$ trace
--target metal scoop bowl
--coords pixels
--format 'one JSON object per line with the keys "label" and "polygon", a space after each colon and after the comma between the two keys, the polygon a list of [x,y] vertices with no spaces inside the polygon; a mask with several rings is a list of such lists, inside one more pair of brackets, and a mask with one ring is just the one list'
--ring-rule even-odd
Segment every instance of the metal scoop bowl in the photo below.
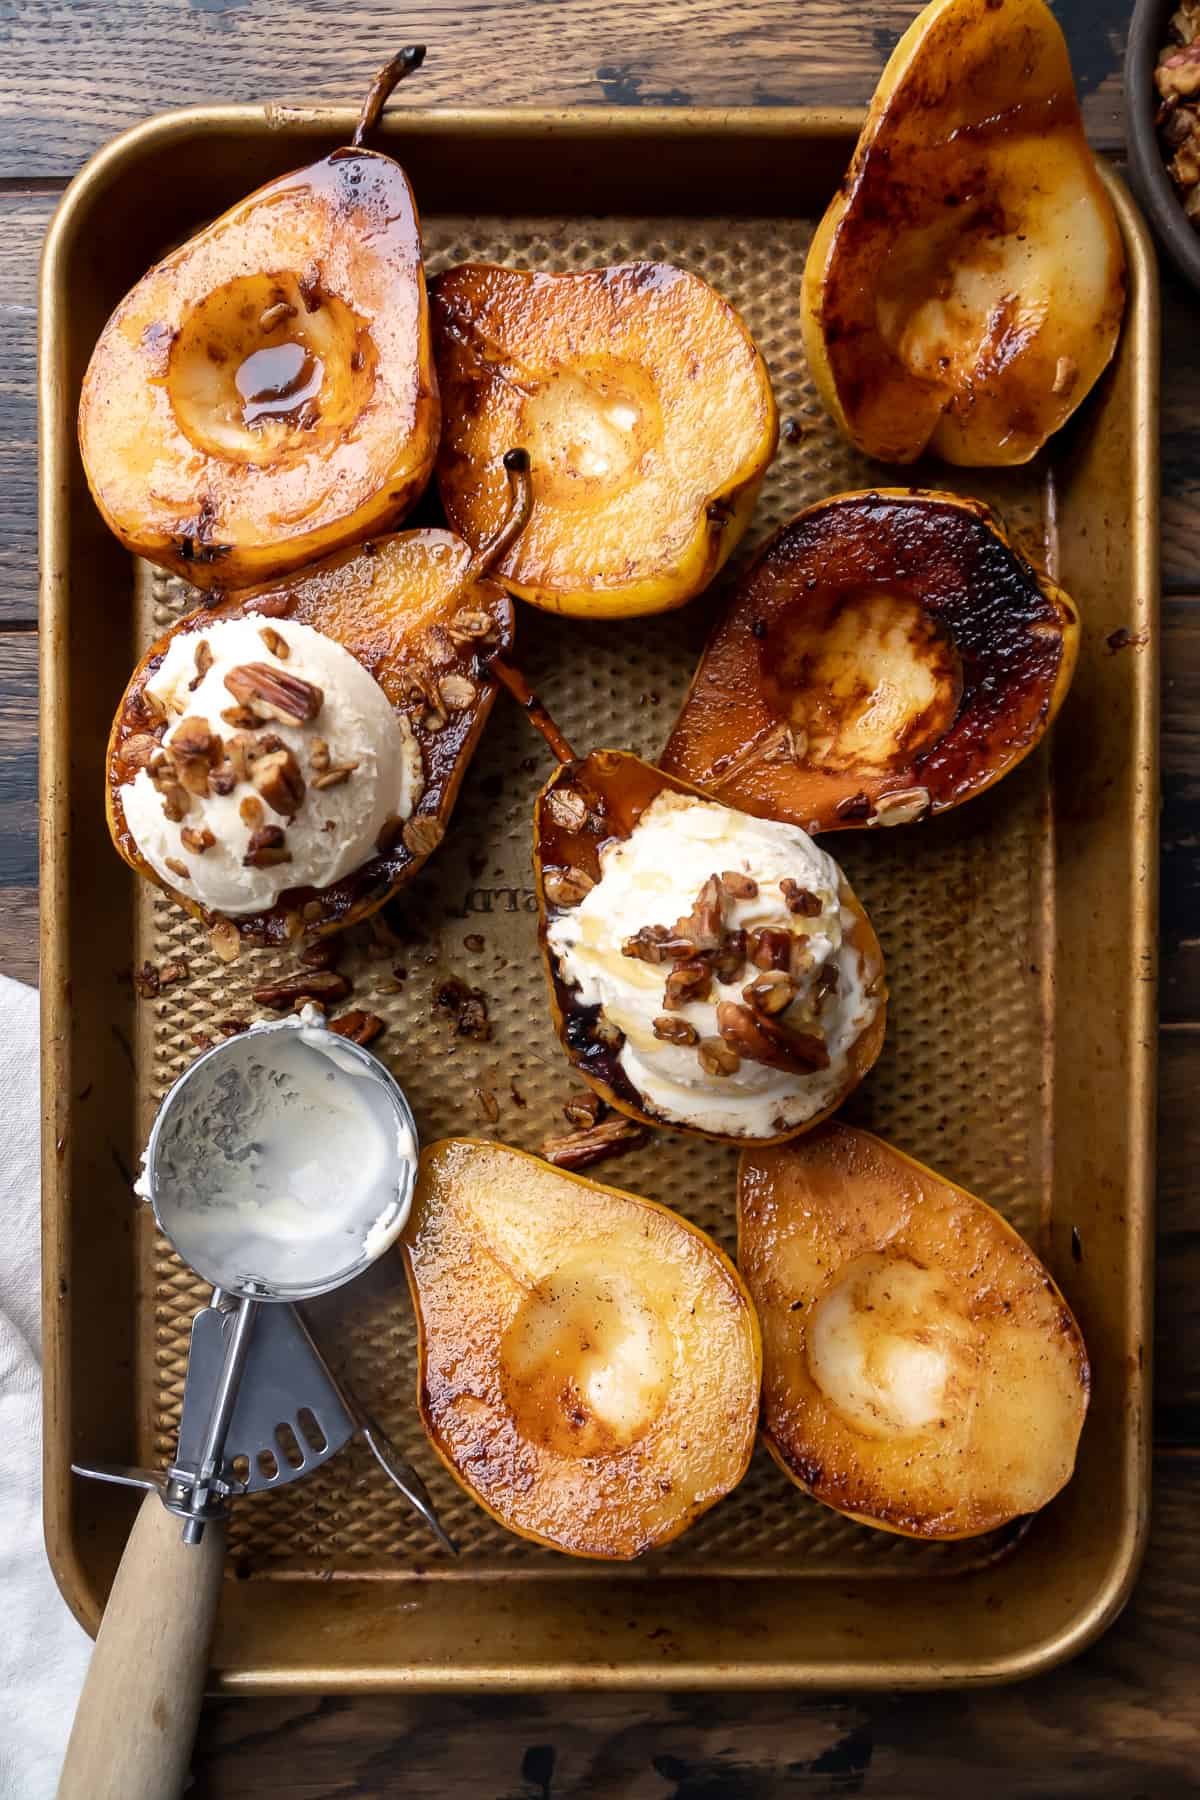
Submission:
{"label": "metal scoop bowl", "polygon": [[153,1126],[137,1190],[151,1201],[160,1228],[184,1261],[215,1287],[212,1302],[193,1321],[177,1453],[167,1473],[74,1463],[79,1474],[148,1490],[114,1581],[65,1759],[59,1800],[164,1800],[183,1791],[219,1596],[228,1506],[236,1494],[286,1485],[312,1472],[359,1432],[388,1476],[448,1550],[454,1551],[418,1475],[330,1371],[293,1303],[351,1282],[383,1254],[404,1226],[415,1180],[418,1134],[407,1099],[387,1069],[367,1049],[328,1031],[315,1013],[262,1026],[215,1046],[193,1062],[166,1095]]}

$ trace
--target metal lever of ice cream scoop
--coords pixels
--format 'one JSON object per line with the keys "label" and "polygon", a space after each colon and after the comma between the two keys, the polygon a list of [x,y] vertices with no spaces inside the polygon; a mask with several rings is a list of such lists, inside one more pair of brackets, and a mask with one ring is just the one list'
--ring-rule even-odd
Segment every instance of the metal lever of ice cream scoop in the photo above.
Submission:
{"label": "metal lever of ice cream scoop", "polygon": [[315,1357],[380,1467],[430,1529],[439,1542],[452,1554],[458,1555],[457,1546],[440,1522],[426,1487],[414,1467],[400,1455],[382,1428],[330,1369],[299,1307],[294,1307],[293,1311]]}

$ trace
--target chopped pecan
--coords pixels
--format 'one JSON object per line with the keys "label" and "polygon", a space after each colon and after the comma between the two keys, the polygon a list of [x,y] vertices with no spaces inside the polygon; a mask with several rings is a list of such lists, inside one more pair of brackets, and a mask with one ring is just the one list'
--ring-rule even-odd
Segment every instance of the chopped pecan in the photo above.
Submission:
{"label": "chopped pecan", "polygon": [[821,899],[811,890],[801,886],[791,878],[784,878],[780,883],[780,889],[789,913],[797,916],[816,917],[823,911]]}
{"label": "chopped pecan", "polygon": [[494,1123],[498,1122],[500,1115],[499,1103],[496,1096],[492,1090],[485,1088],[477,1087],[472,1091],[482,1117],[489,1123]]}
{"label": "chopped pecan", "polygon": [[405,846],[413,857],[426,857],[439,847],[445,834],[444,826],[437,818],[430,815],[419,815],[411,818],[405,822],[401,834]]}
{"label": "chopped pecan", "polygon": [[717,1006],[717,1026],[723,1040],[734,1048],[740,1057],[769,1066],[798,1073],[806,1073],[828,1066],[829,1057],[818,1025],[806,1030],[788,1030],[785,1015],[773,1018],[734,1002],[724,1001]]}
{"label": "chopped pecan", "polygon": [[448,977],[435,987],[433,995],[434,1008],[453,1017],[456,1035],[467,1037],[480,1041],[487,1041],[491,1034],[486,997],[481,990],[471,988],[457,977]]}
{"label": "chopped pecan", "polygon": [[834,812],[841,818],[867,817],[871,810],[871,803],[866,793],[861,790],[835,804]]}
{"label": "chopped pecan", "polygon": [[297,725],[310,722],[318,716],[324,703],[322,688],[288,671],[284,671],[267,664],[249,663],[233,668],[225,677],[225,686],[239,704],[249,706],[260,717]]}
{"label": "chopped pecan", "polygon": [[763,927],[751,932],[748,945],[748,959],[756,968],[764,970],[785,970],[789,968],[793,934],[784,927]]}
{"label": "chopped pecan", "polygon": [[553,905],[564,907],[579,904],[593,888],[595,884],[591,877],[578,868],[571,867],[564,870],[551,868],[545,872],[543,883],[546,897]]}
{"label": "chopped pecan", "polygon": [[827,997],[837,992],[840,985],[840,969],[835,963],[825,962],[816,976],[814,996],[814,1003],[819,1007]]}
{"label": "chopped pecan", "polygon": [[295,816],[305,797],[306,787],[298,760],[290,748],[285,747],[255,758],[250,772],[254,787],[274,812],[290,819]]}
{"label": "chopped pecan", "polygon": [[231,920],[221,919],[213,927],[210,934],[210,944],[214,954],[223,962],[231,963],[239,957],[241,945],[241,935],[238,928]]}
{"label": "chopped pecan", "polygon": [[642,1144],[648,1136],[644,1127],[629,1118],[617,1117],[568,1135],[547,1137],[542,1146],[542,1155],[554,1165],[569,1170],[581,1169],[608,1157],[625,1152]]}
{"label": "chopped pecan", "polygon": [[162,799],[162,809],[165,816],[171,823],[179,823],[191,809],[191,796],[178,781],[172,780],[156,784]]}
{"label": "chopped pecan", "polygon": [[324,773],[330,769],[332,765],[330,748],[326,740],[316,735],[311,741],[310,748],[310,756],[311,766],[315,774]]}
{"label": "chopped pecan", "polygon": [[209,783],[213,793],[222,796],[229,796],[237,785],[237,776],[232,763],[226,760],[210,770]]}
{"label": "chopped pecan", "polygon": [[724,892],[718,875],[712,873],[704,883],[689,914],[678,920],[676,928],[677,934],[691,943],[697,951],[716,950],[720,945],[722,928]]}
{"label": "chopped pecan", "polygon": [[158,738],[148,733],[133,733],[124,739],[119,750],[120,761],[124,770],[132,773],[149,766],[151,759],[162,749]]}
{"label": "chopped pecan", "polygon": [[691,1023],[681,1018],[668,1015],[660,1015],[654,1019],[652,1029],[655,1037],[663,1041],[681,1045],[694,1046],[699,1042],[699,1033]]}
{"label": "chopped pecan", "polygon": [[190,972],[190,966],[185,958],[177,958],[162,964],[158,972],[160,987],[167,987],[188,976]]}
{"label": "chopped pecan", "polygon": [[622,954],[627,957],[656,965],[668,962],[676,962],[695,955],[695,945],[677,935],[676,928],[662,925],[643,926],[622,942]]}
{"label": "chopped pecan", "polygon": [[324,791],[343,784],[358,767],[359,763],[355,761],[344,765],[327,769],[319,774],[314,775],[312,784],[315,790]]}
{"label": "chopped pecan", "polygon": [[712,971],[708,962],[702,958],[694,957],[676,964],[667,978],[664,993],[664,1006],[668,1011],[677,1010],[690,1003],[707,1000],[711,995]]}
{"label": "chopped pecan", "polygon": [[290,653],[287,641],[275,627],[268,625],[260,628],[259,635],[268,651],[280,660],[287,660]]}
{"label": "chopped pecan", "polygon": [[585,1089],[574,1094],[563,1104],[562,1111],[569,1124],[581,1129],[588,1129],[598,1124],[607,1110],[606,1104],[600,1096],[590,1089]]}
{"label": "chopped pecan", "polygon": [[204,827],[184,827],[180,834],[181,842],[184,848],[195,854],[203,854],[215,844],[216,840],[212,831]]}
{"label": "chopped pecan", "polygon": [[620,1049],[625,1041],[624,1033],[600,1012],[591,1026],[591,1035],[594,1041],[606,1048],[614,1050]]}
{"label": "chopped pecan", "polygon": [[253,990],[253,999],[257,1005],[280,1011],[289,1010],[299,999],[328,1003],[344,998],[350,991],[350,983],[345,976],[335,970],[302,970],[261,985]]}
{"label": "chopped pecan", "polygon": [[546,811],[555,825],[561,829],[574,832],[583,828],[587,821],[588,807],[582,795],[570,787],[556,787],[548,794],[544,803]]}
{"label": "chopped pecan", "polygon": [[449,674],[441,680],[438,687],[438,693],[443,706],[453,711],[461,711],[471,706],[478,697],[478,690],[473,682],[466,676],[459,674]]}
{"label": "chopped pecan", "polygon": [[300,962],[308,969],[327,970],[335,967],[341,957],[343,945],[337,937],[330,936],[322,938],[304,949],[300,954]]}
{"label": "chopped pecan", "polygon": [[699,1041],[697,1048],[697,1057],[703,1071],[709,1076],[723,1078],[735,1074],[740,1066],[740,1058],[736,1050],[721,1037],[707,1037]]}
{"label": "chopped pecan", "polygon": [[453,616],[447,628],[449,637],[459,647],[496,644],[500,637],[500,628],[489,612],[482,610],[462,609]]}
{"label": "chopped pecan", "polygon": [[161,983],[160,971],[152,962],[145,961],[140,969],[134,972],[133,980],[135,989],[139,997],[145,999],[156,997],[160,993]]}
{"label": "chopped pecan", "polygon": [[240,731],[254,731],[262,722],[259,716],[251,707],[241,704],[224,708],[220,714],[221,720],[231,727]]}
{"label": "chopped pecan", "polygon": [[223,746],[220,738],[214,735],[207,720],[198,716],[187,716],[181,720],[171,736],[169,748],[178,781],[192,796],[205,796],[209,789],[210,768],[223,760]]}
{"label": "chopped pecan", "polygon": [[787,972],[771,970],[760,974],[742,990],[743,999],[755,1012],[772,1016],[781,1012],[795,1000],[798,992],[797,984]]}
{"label": "chopped pecan", "polygon": [[263,868],[291,862],[291,852],[287,848],[285,834],[281,827],[269,824],[256,829],[249,839],[243,861],[243,866]]}
{"label": "chopped pecan", "polygon": [[743,971],[747,960],[748,948],[748,938],[746,930],[740,929],[724,934],[720,948],[710,956],[714,974],[721,983],[732,983]]}
{"label": "chopped pecan", "polygon": [[909,789],[897,790],[877,798],[871,824],[878,826],[893,826],[917,821],[929,811],[931,800],[929,790],[921,786]]}
{"label": "chopped pecan", "polygon": [[352,1010],[331,1021],[328,1028],[332,1032],[365,1046],[374,1041],[385,1029],[385,1021],[377,1015],[361,1010]]}
{"label": "chopped pecan", "polygon": [[728,895],[735,900],[750,900],[757,897],[759,891],[757,882],[749,876],[739,871],[726,870],[721,873],[720,880]]}
{"label": "chopped pecan", "polygon": [[725,1042],[733,1047],[740,1057],[772,1067],[803,1074],[828,1065],[828,1055],[822,1040],[818,1034],[787,1031],[778,1019],[771,1019],[735,1002],[719,1003],[717,1010],[718,1031]]}
{"label": "chopped pecan", "polygon": [[245,795],[239,805],[239,817],[244,824],[252,830],[262,825],[265,819],[265,811],[261,800],[255,795]]}
{"label": "chopped pecan", "polygon": [[164,866],[169,870],[179,879],[190,879],[190,871],[186,863],[177,858],[168,856],[164,858]]}
{"label": "chopped pecan", "polygon": [[195,691],[200,685],[213,663],[213,654],[207,640],[202,638],[195,647],[194,657],[195,675],[189,683],[189,691]]}

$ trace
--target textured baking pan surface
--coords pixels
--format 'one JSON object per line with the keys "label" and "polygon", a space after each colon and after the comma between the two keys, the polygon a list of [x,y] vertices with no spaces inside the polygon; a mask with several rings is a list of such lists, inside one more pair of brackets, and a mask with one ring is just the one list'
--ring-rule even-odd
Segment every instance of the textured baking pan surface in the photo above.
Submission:
{"label": "textured baking pan surface", "polygon": [[[631,1567],[568,1562],[506,1533],[456,1487],[425,1442],[415,1411],[415,1333],[398,1255],[311,1311],[325,1350],[423,1473],[462,1556],[444,1557],[357,1444],[302,1483],[236,1505],[216,1670],[238,1687],[869,1680],[923,1682],[1016,1674],[1085,1640],[1114,1611],[1135,1568],[1146,1489],[1142,1454],[1150,1058],[1145,1029],[1153,904],[1153,470],[1153,291],[1139,227],[1122,200],[1134,284],[1120,361],[1061,442],[1027,469],[994,474],[918,468],[911,479],[978,495],[998,508],[1022,548],[1074,594],[1085,621],[1080,675],[1050,745],[971,806],[919,827],[829,839],[880,933],[893,994],[885,1053],[846,1113],[991,1201],[1045,1254],[1081,1318],[1097,1387],[1076,1483],[1039,1521],[962,1544],[926,1545],[858,1526],[800,1495],[761,1451],[741,1486],[675,1544]],[[94,1620],[124,1529],[121,1500],[66,1473],[72,1454],[162,1464],[175,1445],[191,1314],[204,1297],[132,1201],[128,1182],[158,1100],[206,1039],[260,1015],[251,990],[295,964],[292,952],[248,952],[232,967],[213,957],[203,930],[122,867],[103,839],[101,737],[133,658],[198,596],[108,544],[89,510],[68,427],[80,373],[101,318],[152,255],[251,184],[322,150],[329,119],[266,122],[259,111],[180,114],[117,143],[79,179],[50,242],[46,300],[66,333],[43,339],[44,454],[61,500],[48,519],[47,846],[46,980],[48,1141],[47,1277],[52,1313],[47,1436],[49,1542],[69,1598]],[[517,660],[576,748],[623,747],[652,759],[662,745],[720,599],[762,537],[806,504],[842,490],[898,481],[842,444],[816,398],[800,344],[797,295],[810,232],[852,141],[847,120],[772,111],[761,115],[404,117],[395,144],[418,189],[431,270],[474,258],[545,270],[660,258],[699,272],[740,309],[771,367],[783,432],[747,541],[713,593],[677,614],[608,624],[561,620],[518,604]],[[465,783],[445,846],[374,927],[354,930],[343,965],[358,1006],[387,1021],[376,1047],[407,1089],[424,1139],[467,1132],[537,1149],[575,1087],[552,1031],[537,946],[530,848],[532,801],[551,768],[545,748],[502,694]],[[689,1135],[662,1132],[597,1175],[678,1207],[733,1251],[736,1152]],[[154,998],[134,998],[128,972],[146,962],[189,970]],[[487,1038],[457,1030],[456,983],[486,1001]],[[87,258],[100,259],[91,313],[70,290]],[[157,206],[126,242],[111,221]],[[167,168],[187,156],[188,181],[168,198]],[[89,239],[101,202],[108,213],[107,249]]]}

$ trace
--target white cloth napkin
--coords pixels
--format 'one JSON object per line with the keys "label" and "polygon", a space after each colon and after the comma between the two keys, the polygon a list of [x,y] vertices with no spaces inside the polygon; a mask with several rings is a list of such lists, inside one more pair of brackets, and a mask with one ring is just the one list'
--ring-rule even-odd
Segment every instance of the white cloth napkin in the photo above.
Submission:
{"label": "white cloth napkin", "polygon": [[38,1002],[36,991],[0,975],[0,1092],[5,1095],[6,1129],[0,1147],[0,1796],[5,1800],[52,1800],[92,1643],[61,1599],[45,1555],[42,1530],[39,1197]]}

